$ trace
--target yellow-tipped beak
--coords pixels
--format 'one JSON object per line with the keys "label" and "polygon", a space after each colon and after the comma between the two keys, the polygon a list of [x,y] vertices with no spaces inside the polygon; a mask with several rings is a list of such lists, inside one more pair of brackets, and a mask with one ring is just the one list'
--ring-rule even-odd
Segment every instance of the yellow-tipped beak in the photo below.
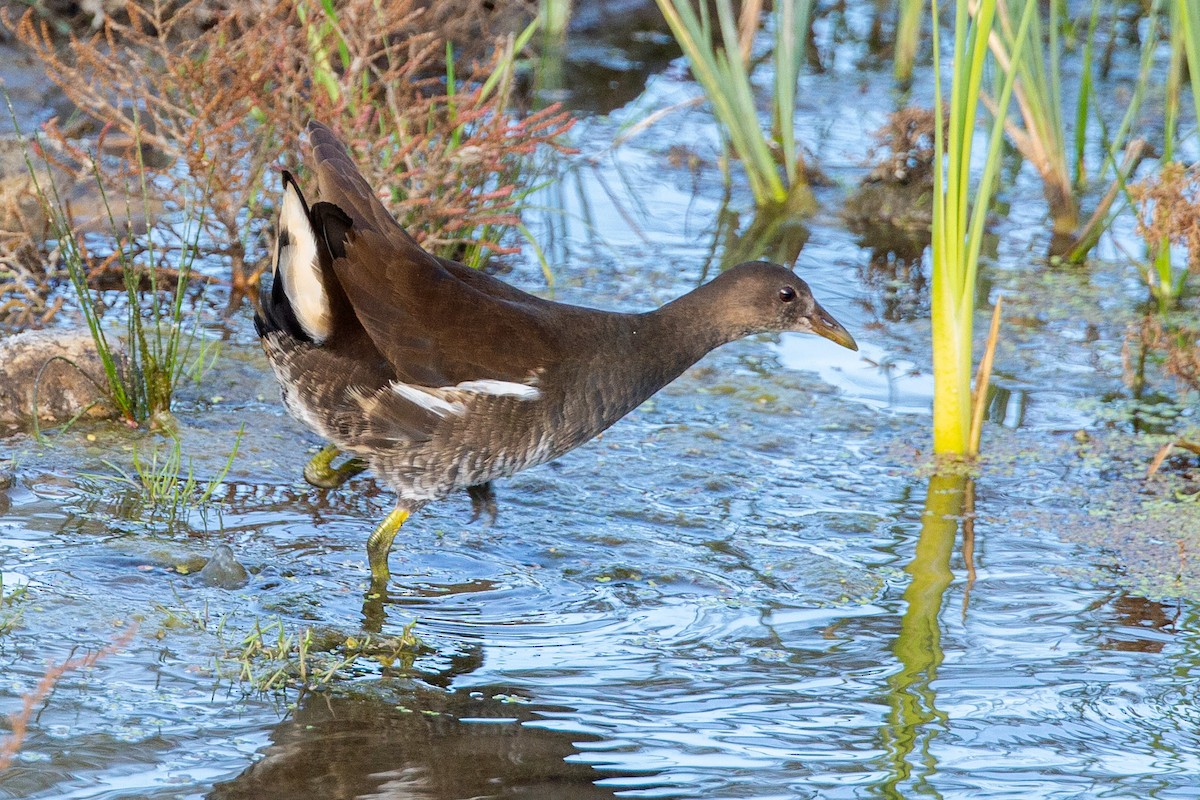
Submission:
{"label": "yellow-tipped beak", "polygon": [[858,351],[857,343],[851,334],[827,312],[818,305],[813,314],[809,319],[813,332],[853,351]]}

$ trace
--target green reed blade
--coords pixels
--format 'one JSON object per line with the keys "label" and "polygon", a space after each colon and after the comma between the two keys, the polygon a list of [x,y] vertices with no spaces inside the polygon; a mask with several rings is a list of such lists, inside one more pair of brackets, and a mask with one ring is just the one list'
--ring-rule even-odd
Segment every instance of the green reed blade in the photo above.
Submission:
{"label": "green reed blade", "polygon": [[[972,195],[970,191],[971,152],[990,35],[996,19],[997,0],[980,1],[971,14],[968,0],[958,0],[956,8],[953,74],[947,110],[941,76],[940,31],[934,25],[935,105],[939,118],[948,110],[948,130],[935,126],[935,160],[938,166],[934,173],[932,322],[935,390],[934,403],[934,451],[940,455],[973,456],[971,442],[971,358],[975,286],[984,224],[999,166],[999,155],[1005,117],[1016,80],[1017,69],[1007,70],[991,128],[983,172]],[[1014,63],[1019,58],[1032,21],[1035,0],[1026,1],[1012,51]],[[938,19],[936,0],[932,18]]]}

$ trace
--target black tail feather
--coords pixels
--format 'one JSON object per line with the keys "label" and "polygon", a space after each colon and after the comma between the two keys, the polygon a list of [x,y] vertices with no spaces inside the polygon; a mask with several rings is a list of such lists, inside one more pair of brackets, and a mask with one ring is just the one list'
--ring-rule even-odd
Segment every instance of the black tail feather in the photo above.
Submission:
{"label": "black tail feather", "polygon": [[310,216],[319,235],[318,238],[325,244],[330,260],[346,257],[345,246],[349,232],[353,225],[351,217],[337,205],[323,201],[319,201],[311,207]]}

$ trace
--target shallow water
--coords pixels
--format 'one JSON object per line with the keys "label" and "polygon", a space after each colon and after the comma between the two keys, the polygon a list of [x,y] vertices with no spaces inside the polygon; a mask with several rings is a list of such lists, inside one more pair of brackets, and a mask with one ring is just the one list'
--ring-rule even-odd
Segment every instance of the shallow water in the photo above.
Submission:
{"label": "shallow water", "polygon": [[[16,458],[16,485],[0,492],[0,561],[7,604],[0,606],[0,711],[15,711],[50,662],[102,647],[136,626],[127,643],[88,671],[68,673],[37,713],[16,764],[0,776],[0,797],[65,798],[527,797],[984,798],[1195,797],[1200,778],[1195,535],[1166,528],[1120,529],[1088,513],[1147,490],[1137,477],[1158,444],[1129,438],[1121,372],[1125,330],[1144,294],[1131,267],[1110,259],[1084,273],[1047,271],[1034,257],[1045,249],[1039,187],[1023,172],[1011,187],[984,285],[1005,293],[1010,321],[1000,348],[984,461],[973,481],[929,477],[927,293],[906,284],[904,304],[870,276],[870,253],[833,213],[862,170],[869,135],[893,103],[884,71],[857,71],[843,48],[825,75],[805,78],[802,135],[836,183],[817,192],[825,210],[809,222],[797,269],[863,346],[858,355],[806,336],[759,337],[723,347],[589,446],[498,485],[501,515],[493,527],[471,522],[466,497],[434,505],[407,525],[394,550],[388,597],[366,602],[365,534],[392,501],[368,476],[325,493],[303,484],[299,467],[320,442],[285,416],[245,315],[234,321],[216,371],[183,390],[179,437],[201,480],[217,474],[244,423],[238,458],[206,512],[154,513],[110,477],[155,440],[103,425],[4,445]],[[673,147],[712,162],[716,133],[703,109],[680,112],[615,150],[608,146],[628,121],[695,93],[678,64],[652,76],[637,99],[576,127],[577,156],[541,200],[555,210],[529,219],[556,264],[557,299],[619,309],[661,303],[715,272],[714,222],[722,209],[719,171],[671,165]],[[260,692],[239,671],[244,643],[256,630],[319,631],[323,641],[398,636],[411,621],[424,645],[413,663],[366,657],[310,689]],[[251,571],[245,588],[206,586],[195,570],[222,543]],[[509,276],[519,286],[544,289],[531,254]],[[734,207],[749,207],[744,188],[735,188]]]}

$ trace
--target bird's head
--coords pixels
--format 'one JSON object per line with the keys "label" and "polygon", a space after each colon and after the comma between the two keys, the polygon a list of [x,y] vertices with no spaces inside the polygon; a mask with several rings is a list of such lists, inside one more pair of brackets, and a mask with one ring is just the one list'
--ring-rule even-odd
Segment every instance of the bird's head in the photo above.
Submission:
{"label": "bird's head", "polygon": [[743,334],[791,331],[817,334],[851,350],[858,350],[854,337],[817,302],[807,284],[788,268],[769,262],[757,261],[740,264],[728,270],[712,283],[724,296],[720,305],[728,323]]}

